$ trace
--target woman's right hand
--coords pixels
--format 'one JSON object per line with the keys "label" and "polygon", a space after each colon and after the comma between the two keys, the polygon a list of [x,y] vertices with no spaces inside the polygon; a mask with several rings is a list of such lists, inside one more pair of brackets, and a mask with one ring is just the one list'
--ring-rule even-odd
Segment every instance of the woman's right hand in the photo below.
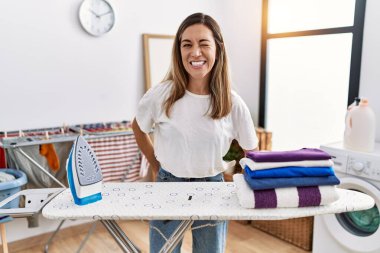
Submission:
{"label": "woman's right hand", "polygon": [[159,162],[156,158],[154,152],[152,141],[147,133],[143,132],[140,128],[135,118],[132,123],[132,129],[134,133],[136,140],[137,143],[140,149],[147,159],[153,172],[154,173],[158,173],[160,167],[160,163]]}

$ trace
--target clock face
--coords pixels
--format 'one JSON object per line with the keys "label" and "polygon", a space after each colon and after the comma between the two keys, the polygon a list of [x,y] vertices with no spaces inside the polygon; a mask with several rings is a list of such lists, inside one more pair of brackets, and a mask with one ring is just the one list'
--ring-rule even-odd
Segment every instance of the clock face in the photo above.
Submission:
{"label": "clock face", "polygon": [[114,11],[111,5],[105,0],[84,0],[81,5],[79,11],[79,16],[80,22],[83,28],[90,34],[94,36],[100,36],[110,31],[114,25],[115,19]]}

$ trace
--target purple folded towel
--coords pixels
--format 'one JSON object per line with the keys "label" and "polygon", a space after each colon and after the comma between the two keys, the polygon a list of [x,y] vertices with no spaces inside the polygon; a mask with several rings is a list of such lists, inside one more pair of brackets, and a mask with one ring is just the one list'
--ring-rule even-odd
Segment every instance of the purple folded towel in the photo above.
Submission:
{"label": "purple folded towel", "polygon": [[331,156],[327,153],[319,149],[307,148],[302,148],[304,149],[289,151],[252,151],[248,152],[246,156],[256,162],[289,162],[294,161],[315,160],[326,160],[331,159]]}
{"label": "purple folded towel", "polygon": [[237,188],[237,195],[240,205],[245,208],[274,208],[297,207],[305,207],[312,206],[327,205],[337,200],[339,197],[335,186],[327,185],[329,186],[316,186],[296,187],[280,188],[261,190],[252,190],[245,180],[243,174],[233,174],[233,180]]}
{"label": "purple folded towel", "polygon": [[[321,202],[321,194],[318,186],[312,186],[308,187],[297,187],[298,199],[298,207],[319,206]],[[255,208],[275,208],[279,205],[277,204],[278,198],[275,189],[269,189],[265,190],[255,190],[253,191],[255,202]]]}

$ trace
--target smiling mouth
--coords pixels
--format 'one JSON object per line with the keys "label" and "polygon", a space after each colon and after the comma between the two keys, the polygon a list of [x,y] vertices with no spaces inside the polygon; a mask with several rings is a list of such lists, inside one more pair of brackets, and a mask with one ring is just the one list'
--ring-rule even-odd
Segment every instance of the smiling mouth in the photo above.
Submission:
{"label": "smiling mouth", "polygon": [[195,67],[199,67],[205,65],[206,61],[191,61],[190,64]]}

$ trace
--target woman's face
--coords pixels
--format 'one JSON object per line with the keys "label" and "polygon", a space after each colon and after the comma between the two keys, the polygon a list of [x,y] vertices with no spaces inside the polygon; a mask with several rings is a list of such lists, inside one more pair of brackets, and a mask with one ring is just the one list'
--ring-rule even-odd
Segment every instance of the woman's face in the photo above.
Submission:
{"label": "woman's face", "polygon": [[190,82],[204,82],[208,84],[210,73],[213,67],[215,62],[216,52],[216,46],[214,38],[211,30],[207,26],[200,24],[196,24],[186,28],[182,35],[180,47],[181,51],[182,62],[186,70],[189,75]]}

